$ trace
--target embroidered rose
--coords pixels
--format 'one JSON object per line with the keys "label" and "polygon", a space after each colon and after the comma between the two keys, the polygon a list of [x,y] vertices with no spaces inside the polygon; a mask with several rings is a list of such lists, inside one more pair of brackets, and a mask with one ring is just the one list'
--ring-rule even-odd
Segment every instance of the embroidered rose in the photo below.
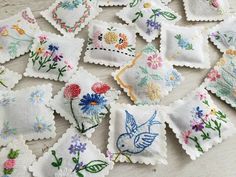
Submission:
{"label": "embroidered rose", "polygon": [[217,70],[213,69],[208,73],[207,77],[211,80],[209,81],[216,81],[219,77],[220,79],[220,75],[221,76]]}
{"label": "embroidered rose", "polygon": [[66,87],[64,90],[64,97],[70,100],[74,99],[74,98],[78,97],[81,92],[81,89],[79,85],[75,84],[71,84],[67,86]]}
{"label": "embroidered rose", "polygon": [[147,60],[147,64],[150,68],[155,69],[156,69],[162,66],[162,61],[163,63],[161,56],[156,54],[149,56]]}
{"label": "embroidered rose", "polygon": [[13,169],[15,165],[16,164],[15,159],[7,159],[9,160],[5,161],[4,166],[4,168],[10,170],[8,169]]}
{"label": "embroidered rose", "polygon": [[189,138],[192,132],[190,131],[192,130],[188,130],[184,132],[182,132],[182,136],[185,144],[188,144],[189,142]]}
{"label": "embroidered rose", "polygon": [[218,0],[212,0],[211,5],[216,8],[219,8],[220,4]]}
{"label": "embroidered rose", "polygon": [[126,35],[125,34],[121,34],[120,32],[119,37],[119,43],[115,45],[116,48],[120,50],[122,50],[128,47],[128,39]]}
{"label": "embroidered rose", "polygon": [[95,93],[99,94],[103,94],[107,92],[109,89],[110,91],[110,86],[106,84],[99,82],[95,83],[92,87],[92,89]]}

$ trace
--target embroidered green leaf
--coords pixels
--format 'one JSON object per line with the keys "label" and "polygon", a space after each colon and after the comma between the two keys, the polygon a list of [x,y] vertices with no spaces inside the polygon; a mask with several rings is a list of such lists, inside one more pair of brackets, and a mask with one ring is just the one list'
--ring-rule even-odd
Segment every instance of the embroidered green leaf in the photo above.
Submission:
{"label": "embroidered green leaf", "polygon": [[162,77],[157,74],[154,74],[150,75],[153,80],[162,80]]}
{"label": "embroidered green leaf", "polygon": [[180,38],[181,40],[181,34],[178,34],[174,37],[179,40]]}
{"label": "embroidered green leaf", "polygon": [[19,46],[20,46],[20,41],[16,41],[18,42],[11,42],[8,47],[9,53],[10,55],[14,57],[15,56],[17,55],[17,51]]}
{"label": "embroidered green leaf", "polygon": [[147,84],[148,78],[147,76],[146,76],[142,78],[138,84],[138,86],[142,87]]}
{"label": "embroidered green leaf", "polygon": [[147,54],[149,54],[153,52],[156,52],[156,48],[152,45],[150,43],[147,47],[146,46],[144,50],[143,48],[143,52]]}
{"label": "embroidered green leaf", "polygon": [[90,162],[86,165],[85,170],[88,172],[93,173],[97,173],[101,171],[107,166],[108,166],[108,163],[104,161],[99,160],[95,160]]}
{"label": "embroidered green leaf", "polygon": [[132,0],[134,1],[129,4],[129,5],[131,8],[134,7],[139,4],[140,1],[141,3],[141,0]]}
{"label": "embroidered green leaf", "polygon": [[78,163],[78,162],[77,158],[73,157],[72,160],[74,163]]}
{"label": "embroidered green leaf", "polygon": [[143,15],[142,11],[140,11],[135,13],[136,17],[136,18],[132,20],[132,23],[136,22],[141,16],[142,19]]}
{"label": "embroidered green leaf", "polygon": [[59,158],[56,156],[56,152],[57,151],[53,150],[51,152],[54,157],[55,161],[51,163],[52,166],[57,168],[60,169],[61,164],[62,166],[63,158]]}
{"label": "embroidered green leaf", "polygon": [[167,11],[163,11],[162,13],[161,11],[161,15],[168,20],[174,20],[178,17],[172,13]]}
{"label": "embroidered green leaf", "polygon": [[221,137],[221,126],[222,124],[218,122],[216,121],[218,120],[212,120],[213,124],[214,122],[215,127],[214,127],[218,132],[218,136]]}
{"label": "embroidered green leaf", "polygon": [[8,155],[8,158],[11,159],[16,159],[19,155],[19,150],[13,151],[15,150],[11,149]]}
{"label": "embroidered green leaf", "polygon": [[79,176],[77,177],[84,177],[84,175],[78,171],[75,173]]}
{"label": "embroidered green leaf", "polygon": [[141,66],[139,66],[139,67],[144,74],[148,74],[148,70],[145,68]]}

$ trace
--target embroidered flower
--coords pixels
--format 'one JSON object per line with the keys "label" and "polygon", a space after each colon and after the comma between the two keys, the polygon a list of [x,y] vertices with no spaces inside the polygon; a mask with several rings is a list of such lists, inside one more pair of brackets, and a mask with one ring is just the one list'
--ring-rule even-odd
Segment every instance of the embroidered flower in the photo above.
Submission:
{"label": "embroidered flower", "polygon": [[39,46],[36,50],[36,52],[38,55],[44,53],[45,49],[46,48],[40,47]]}
{"label": "embroidered flower", "polygon": [[155,30],[160,30],[161,26],[161,24],[157,22],[150,19],[149,18],[146,22],[146,24],[148,28],[148,30],[149,28],[151,32],[153,28]]}
{"label": "embroidered flower", "polygon": [[33,91],[30,95],[30,96],[29,100],[31,101],[31,103],[35,104],[39,104],[44,102],[44,93],[45,95],[44,91],[40,90],[35,90],[37,91]]}
{"label": "embroidered flower", "polygon": [[150,68],[155,69],[156,69],[162,66],[162,61],[163,63],[161,56],[157,54],[156,54],[149,56],[147,59],[147,64]]}
{"label": "embroidered flower", "polygon": [[74,154],[75,155],[78,151],[78,145],[76,144],[71,144],[69,148],[68,149],[70,154]]}
{"label": "embroidered flower", "polygon": [[72,172],[73,170],[68,168],[64,168],[59,170],[54,174],[54,177],[77,177],[77,175]]}
{"label": "embroidered flower", "polygon": [[107,149],[106,154],[109,159],[109,160],[113,160],[113,158],[114,154],[108,150]]}
{"label": "embroidered flower", "polygon": [[13,24],[12,29],[15,29],[19,35],[25,35],[25,33],[24,29],[20,28],[19,25],[14,25]]}
{"label": "embroidered flower", "polygon": [[119,43],[115,45],[116,48],[120,50],[122,50],[128,47],[128,39],[126,35],[121,33],[119,35],[119,42],[118,40]]}
{"label": "embroidered flower", "polygon": [[43,56],[46,57],[50,57],[52,54],[53,53],[49,51],[45,51]]}
{"label": "embroidered flower", "polygon": [[51,125],[52,127],[51,123],[49,126],[41,117],[41,119],[37,117],[35,122],[33,126],[35,132],[40,133],[42,133],[46,131],[51,131]]}
{"label": "embroidered flower", "polygon": [[81,91],[81,89],[79,85],[75,84],[70,84],[69,86],[68,84],[64,90],[64,98],[71,100],[76,98],[80,95]]}
{"label": "embroidered flower", "polygon": [[15,102],[16,98],[9,94],[9,93],[4,93],[2,96],[1,100],[0,98],[0,106],[7,106],[14,102]]}
{"label": "embroidered flower", "polygon": [[198,122],[194,120],[191,122],[191,125],[192,129],[196,131],[196,132],[201,131],[204,129],[204,123],[202,122]]}
{"label": "embroidered flower", "polygon": [[112,31],[108,32],[104,35],[105,42],[108,44],[115,44],[116,43],[118,39],[118,35],[114,32],[110,32]]}
{"label": "embroidered flower", "polygon": [[63,55],[61,54],[57,55],[56,55],[53,57],[53,61],[58,62],[62,60],[63,59]]}
{"label": "embroidered flower", "polygon": [[69,61],[64,61],[64,62],[66,65],[68,70],[69,70],[73,69],[73,65],[68,62]]}
{"label": "embroidered flower", "polygon": [[197,95],[196,95],[200,100],[201,101],[206,99],[207,95],[206,93],[197,92]]}
{"label": "embroidered flower", "polygon": [[0,136],[2,139],[6,139],[11,136],[14,135],[16,135],[16,128],[10,128],[9,122],[8,121],[3,123],[3,127],[1,131],[0,132]]}
{"label": "embroidered flower", "polygon": [[181,80],[180,74],[176,71],[174,70],[170,71],[172,72],[167,72],[167,74],[165,76],[166,86],[173,87]]}
{"label": "embroidered flower", "polygon": [[102,46],[102,42],[103,34],[99,31],[97,31],[93,33],[93,39],[92,40],[95,48],[101,48]]}
{"label": "embroidered flower", "polygon": [[97,94],[91,94],[87,93],[89,94],[84,95],[79,104],[81,107],[81,111],[82,109],[83,113],[85,113],[89,115],[97,115],[105,108],[107,100],[101,95]]}
{"label": "embroidered flower", "polygon": [[42,44],[46,43],[47,39],[48,39],[46,35],[41,35],[40,34],[39,39],[41,46]]}
{"label": "embroidered flower", "polygon": [[16,164],[15,159],[8,159],[8,160],[4,162],[4,168],[8,170],[13,169],[15,165]]}
{"label": "embroidered flower", "polygon": [[9,32],[8,34],[7,26],[4,26],[0,27],[0,35],[3,36],[8,36]]}
{"label": "embroidered flower", "polygon": [[187,144],[189,143],[189,138],[192,132],[190,131],[192,130],[188,130],[184,132],[182,132],[182,136],[184,140],[184,143]]}
{"label": "embroidered flower", "polygon": [[208,73],[207,78],[211,80],[209,81],[215,81],[219,78],[221,77],[221,76],[217,70],[215,69],[213,69]]}
{"label": "embroidered flower", "polygon": [[52,51],[50,52],[54,52],[60,49],[59,48],[57,45],[55,45],[51,44],[48,46],[48,50]]}
{"label": "embroidered flower", "polygon": [[145,3],[143,5],[144,8],[149,8],[153,5],[149,2]]}
{"label": "embroidered flower", "polygon": [[198,119],[202,118],[203,114],[203,109],[202,111],[198,105],[197,107],[193,109],[192,113],[195,114],[193,116],[197,119]]}
{"label": "embroidered flower", "polygon": [[147,88],[147,95],[149,99],[153,101],[159,99],[160,99],[161,95],[160,87],[154,83],[150,82],[152,83],[148,83]]}
{"label": "embroidered flower", "polygon": [[192,44],[188,42],[188,40],[183,38],[181,34],[177,34],[175,37],[178,41],[178,46],[183,49],[188,50],[193,50],[193,45]]}
{"label": "embroidered flower", "polygon": [[79,152],[83,152],[82,153],[86,150],[86,145],[88,144],[84,143],[80,143],[77,147]]}
{"label": "embroidered flower", "polygon": [[103,94],[107,92],[109,89],[110,91],[110,86],[106,84],[100,82],[96,82],[98,83],[93,84],[92,89],[95,93],[99,94]]}
{"label": "embroidered flower", "polygon": [[219,8],[220,4],[218,0],[212,0],[211,5],[216,8]]}
{"label": "embroidered flower", "polygon": [[76,169],[77,170],[79,170],[85,166],[84,162],[79,162],[79,164],[77,164]]}

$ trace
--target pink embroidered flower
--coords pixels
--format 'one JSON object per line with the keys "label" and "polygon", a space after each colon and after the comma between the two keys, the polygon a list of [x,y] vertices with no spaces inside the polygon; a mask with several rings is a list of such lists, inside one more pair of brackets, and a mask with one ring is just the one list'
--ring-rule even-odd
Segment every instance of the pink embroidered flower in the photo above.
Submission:
{"label": "pink embroidered flower", "polygon": [[207,97],[206,93],[203,93],[199,92],[198,91],[197,96],[201,101],[206,99],[206,95]]}
{"label": "pink embroidered flower", "polygon": [[112,160],[114,155],[113,154],[113,153],[108,150],[106,152],[107,157],[111,160]]}
{"label": "pink embroidered flower", "polygon": [[212,0],[211,5],[216,8],[219,8],[220,4],[218,0]]}
{"label": "pink embroidered flower", "polygon": [[16,164],[15,159],[7,159],[9,160],[5,161],[4,166],[4,168],[9,170],[14,168],[15,164]]}
{"label": "pink embroidered flower", "polygon": [[208,121],[210,116],[209,114],[206,114],[203,119],[205,120],[203,121]]}
{"label": "pink embroidered flower", "polygon": [[92,38],[93,42],[95,48],[101,48],[102,46],[102,38],[103,34],[99,31],[97,31],[93,33],[93,40]]}
{"label": "pink embroidered flower", "polygon": [[147,64],[150,68],[155,69],[156,69],[162,66],[162,59],[160,55],[155,54],[153,55],[148,57],[147,62]]}
{"label": "pink embroidered flower", "polygon": [[67,86],[66,87],[64,90],[64,97],[70,100],[74,99],[74,98],[78,97],[81,92],[81,89],[79,85],[75,84],[71,84]]}
{"label": "pink embroidered flower", "polygon": [[215,81],[219,78],[221,77],[221,76],[217,70],[213,69],[208,73],[207,77],[211,80],[209,81]]}
{"label": "pink embroidered flower", "polygon": [[48,51],[47,50],[44,54],[44,57],[50,57],[52,54],[52,52]]}
{"label": "pink embroidered flower", "polygon": [[45,35],[40,35],[39,37],[40,43],[45,43],[47,39],[47,36]]}
{"label": "pink embroidered flower", "polygon": [[106,84],[99,82],[95,83],[92,87],[92,89],[95,93],[100,94],[106,93],[109,89],[110,91],[110,86]]}
{"label": "pink embroidered flower", "polygon": [[72,63],[71,65],[68,61],[64,61],[64,62],[67,66],[68,70],[74,69],[73,68]]}
{"label": "pink embroidered flower", "polygon": [[182,136],[184,140],[184,143],[187,144],[189,143],[189,138],[192,132],[190,131],[192,130],[188,130],[184,132],[182,132]]}

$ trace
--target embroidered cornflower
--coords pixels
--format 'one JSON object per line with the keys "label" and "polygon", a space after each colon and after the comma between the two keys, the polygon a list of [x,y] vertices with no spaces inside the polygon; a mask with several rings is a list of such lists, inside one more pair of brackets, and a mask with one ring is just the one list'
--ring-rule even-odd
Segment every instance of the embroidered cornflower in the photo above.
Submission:
{"label": "embroidered cornflower", "polygon": [[42,133],[46,131],[51,131],[51,126],[53,125],[48,125],[44,120],[37,117],[33,127],[35,132],[40,133]]}
{"label": "embroidered cornflower", "polygon": [[197,107],[193,109],[192,113],[193,113],[195,118],[198,119],[202,118],[203,114],[203,109],[202,111],[198,105]]}
{"label": "embroidered cornflower", "polygon": [[49,50],[53,52],[57,51],[59,48],[57,45],[50,44],[48,47],[48,51]]}
{"label": "embroidered cornflower", "polygon": [[104,97],[104,96],[97,94],[91,94],[87,93],[89,94],[84,95],[79,104],[81,107],[81,111],[82,109],[83,113],[85,113],[89,115],[97,115],[105,108],[107,100]]}
{"label": "embroidered cornflower", "polygon": [[78,148],[77,144],[71,144],[69,148],[68,149],[70,154],[74,154],[74,155],[78,152]]}
{"label": "embroidered cornflower", "polygon": [[2,139],[6,139],[11,136],[16,134],[16,128],[10,128],[9,122],[4,122],[3,125],[3,127],[1,131],[0,132],[0,136]]}
{"label": "embroidered cornflower", "polygon": [[177,83],[181,81],[181,77],[179,73],[177,71],[173,70],[171,72],[167,72],[167,74],[165,76],[166,85],[169,86],[170,86],[174,87]]}
{"label": "embroidered cornflower", "polygon": [[30,96],[29,100],[32,102],[30,103],[37,104],[45,102],[44,101],[44,95],[45,93],[44,92],[40,90],[35,90],[37,91],[33,91],[30,95]]}
{"label": "embroidered cornflower", "polygon": [[77,147],[78,151],[83,153],[86,149],[86,145],[88,144],[85,143],[81,143],[77,145]]}

